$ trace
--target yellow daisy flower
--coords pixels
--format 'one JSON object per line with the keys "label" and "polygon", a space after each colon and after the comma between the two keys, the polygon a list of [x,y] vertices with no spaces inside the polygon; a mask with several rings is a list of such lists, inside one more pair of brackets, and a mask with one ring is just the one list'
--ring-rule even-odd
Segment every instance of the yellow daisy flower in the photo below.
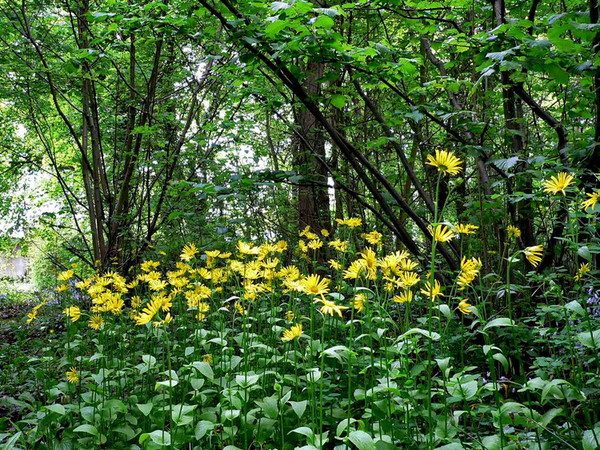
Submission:
{"label": "yellow daisy flower", "polygon": [[408,290],[404,290],[400,295],[393,296],[392,300],[397,303],[411,303],[413,299],[413,295],[412,291]]}
{"label": "yellow daisy flower", "polygon": [[566,195],[566,188],[574,181],[574,176],[569,174],[565,172],[561,172],[556,176],[552,176],[550,180],[546,181],[544,185],[544,191],[548,193],[555,194],[562,192],[563,196]]}
{"label": "yellow daisy flower", "polygon": [[472,305],[468,303],[468,299],[464,299],[459,302],[458,308],[461,313],[465,315],[468,315],[472,313]]}
{"label": "yellow daisy flower", "polygon": [[78,371],[76,367],[71,367],[69,371],[66,372],[66,375],[69,383],[77,383],[77,382],[79,379],[78,375]]}
{"label": "yellow daisy flower", "polygon": [[289,342],[299,338],[301,335],[303,330],[301,324],[298,324],[291,327],[290,330],[285,330],[281,339],[283,341]]}
{"label": "yellow daisy flower", "polygon": [[428,155],[427,160],[427,164],[438,168],[438,170],[446,175],[448,174],[452,175],[456,175],[462,170],[460,166],[463,162],[458,158],[451,152],[443,150],[436,150],[435,155]]}
{"label": "yellow daisy flower", "polygon": [[586,195],[590,198],[582,202],[581,205],[584,209],[595,209],[596,205],[600,200],[600,190],[595,191],[597,192],[591,193],[586,193]]}
{"label": "yellow daisy flower", "polygon": [[534,246],[528,247],[524,249],[524,253],[527,259],[534,267],[538,266],[542,259],[541,255],[543,254],[543,246],[541,245]]}

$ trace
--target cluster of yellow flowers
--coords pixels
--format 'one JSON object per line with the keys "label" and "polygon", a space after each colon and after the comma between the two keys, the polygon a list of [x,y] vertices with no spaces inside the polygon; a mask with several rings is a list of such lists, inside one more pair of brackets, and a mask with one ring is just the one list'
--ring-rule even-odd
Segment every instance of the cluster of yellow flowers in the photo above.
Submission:
{"label": "cluster of yellow flowers", "polygon": [[478,275],[480,270],[482,266],[482,263],[480,259],[474,257],[469,259],[463,256],[461,263],[461,269],[457,281],[458,286],[461,291],[471,284]]}

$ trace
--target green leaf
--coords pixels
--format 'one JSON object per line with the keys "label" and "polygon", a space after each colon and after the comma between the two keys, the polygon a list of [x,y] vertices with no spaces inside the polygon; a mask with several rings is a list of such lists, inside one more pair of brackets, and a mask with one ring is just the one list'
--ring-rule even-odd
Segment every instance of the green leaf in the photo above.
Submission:
{"label": "green leaf", "polygon": [[586,430],[583,434],[582,444],[583,450],[594,450],[600,447],[600,427],[598,427],[593,430]]}
{"label": "green leaf", "polygon": [[148,403],[144,404],[138,404],[136,405],[140,411],[145,415],[143,416],[148,416],[153,408],[153,404],[151,403]]}
{"label": "green leaf", "polygon": [[255,384],[258,382],[260,375],[236,375],[236,376],[235,380],[238,385],[243,388],[246,388]]}
{"label": "green leaf", "polygon": [[6,441],[6,442],[2,447],[3,450],[12,450],[21,437],[23,432],[19,431]]}
{"label": "green leaf", "polygon": [[209,363],[196,361],[192,364],[202,375],[211,380],[215,379],[214,378],[214,373]]}
{"label": "green leaf", "polygon": [[360,450],[374,450],[376,447],[375,443],[372,438],[369,434],[361,430],[356,430],[351,432],[350,433],[349,438],[352,443]]}
{"label": "green leaf", "polygon": [[585,314],[585,311],[578,301],[574,300],[565,305],[567,309],[568,310],[572,312],[576,313],[582,316],[586,315]]}
{"label": "green leaf", "polygon": [[592,255],[590,251],[588,246],[584,245],[584,246],[579,247],[577,252],[580,257],[588,261],[591,261]]}
{"label": "green leaf", "polygon": [[90,424],[84,424],[79,426],[72,431],[77,432],[87,433],[92,435],[97,436],[99,432],[98,431],[96,427]]}
{"label": "green leaf", "polygon": [[330,17],[326,15],[322,15],[317,18],[317,19],[313,25],[317,28],[323,28],[328,30],[332,28],[334,24],[334,20]]}
{"label": "green leaf", "polygon": [[114,431],[121,434],[124,434],[127,441],[128,441],[134,438],[136,434],[134,430],[128,425],[123,425],[116,428],[114,428]]}
{"label": "green leaf", "polygon": [[216,425],[211,422],[206,420],[201,420],[203,421],[198,422],[195,428],[195,438],[198,440],[202,439],[208,432],[213,430],[215,426]]}
{"label": "green leaf", "polygon": [[399,339],[415,334],[420,334],[426,337],[436,341],[440,339],[440,334],[433,332],[430,333],[429,331],[418,328],[412,328],[399,337],[401,338]]}
{"label": "green leaf", "polygon": [[143,355],[142,358],[142,360],[147,366],[152,367],[156,364],[156,359],[154,356],[150,355]]}
{"label": "green leaf", "polygon": [[156,382],[155,387],[155,389],[157,389],[162,386],[169,388],[172,388],[178,385],[178,381],[176,380],[171,379],[167,380]]}
{"label": "green leaf", "polygon": [[515,326],[515,322],[510,319],[501,317],[493,320],[487,323],[483,329],[484,330],[495,327],[508,327]]}
{"label": "green leaf", "polygon": [[338,94],[334,94],[331,98],[331,104],[335,107],[339,109],[343,109],[346,104],[347,100],[346,96]]}
{"label": "green leaf", "polygon": [[160,446],[170,446],[171,444],[171,436],[169,432],[162,430],[156,430],[148,434],[150,438],[155,444],[156,444]]}
{"label": "green leaf", "polygon": [[278,33],[279,33],[283,30],[288,26],[288,22],[281,20],[277,20],[268,24],[265,30],[265,35],[269,38],[273,39],[272,38],[276,37]]}
{"label": "green leaf", "polygon": [[578,340],[585,346],[589,348],[600,348],[600,329],[599,329],[592,332],[588,331],[582,332],[577,335]]}
{"label": "green leaf", "polygon": [[492,357],[494,360],[499,361],[502,365],[505,371],[508,371],[509,369],[509,364],[507,358],[501,353],[494,353]]}
{"label": "green leaf", "polygon": [[290,404],[293,410],[298,417],[298,419],[302,417],[306,409],[308,401],[304,400],[305,401],[298,402],[290,401]]}
{"label": "green leaf", "polygon": [[60,415],[64,415],[66,412],[66,410],[64,406],[60,404],[54,404],[50,405],[47,405],[46,407],[47,409]]}

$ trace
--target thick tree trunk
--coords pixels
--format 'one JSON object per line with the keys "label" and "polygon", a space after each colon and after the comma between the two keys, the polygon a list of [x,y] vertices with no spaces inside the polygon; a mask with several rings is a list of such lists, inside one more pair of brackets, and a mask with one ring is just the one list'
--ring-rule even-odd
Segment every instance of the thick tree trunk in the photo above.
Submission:
{"label": "thick tree trunk", "polygon": [[[296,120],[301,138],[294,141],[295,152],[295,165],[298,169],[302,177],[297,190],[298,223],[300,230],[309,225],[312,230],[319,231],[323,229],[331,230],[331,217],[327,184],[327,171],[317,158],[326,159],[325,148],[325,137],[322,127],[311,112],[302,106],[296,113]],[[324,63],[310,62],[306,68],[308,75],[304,82],[304,88],[310,97],[315,98],[321,94],[320,84],[316,81],[323,75]]]}

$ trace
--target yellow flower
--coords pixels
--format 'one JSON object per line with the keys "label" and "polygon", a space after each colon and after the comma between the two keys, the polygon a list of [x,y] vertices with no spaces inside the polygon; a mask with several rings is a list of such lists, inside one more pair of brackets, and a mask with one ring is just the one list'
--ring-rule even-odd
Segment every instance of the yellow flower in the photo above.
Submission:
{"label": "yellow flower", "polygon": [[348,309],[348,307],[343,306],[335,304],[335,302],[322,298],[322,299],[315,300],[315,303],[320,303],[323,305],[320,309],[320,313],[333,316],[335,312],[340,317],[342,317],[342,311]]}
{"label": "yellow flower", "polygon": [[281,339],[282,341],[286,341],[288,342],[297,339],[301,336],[303,330],[301,324],[291,326],[290,330],[285,330]]}
{"label": "yellow flower", "polygon": [[309,249],[306,243],[307,242],[305,242],[301,240],[298,244],[300,251],[304,253],[307,253]]}
{"label": "yellow flower", "polygon": [[71,367],[69,371],[66,372],[66,375],[69,383],[77,383],[77,382],[79,379],[78,375],[78,371],[76,367]]}
{"label": "yellow flower", "polygon": [[456,231],[460,234],[475,234],[475,231],[477,231],[479,227],[471,224],[460,224],[456,226]]}
{"label": "yellow flower", "polygon": [[34,321],[37,315],[37,310],[33,309],[30,313],[27,314],[27,324],[29,324]]}
{"label": "yellow flower", "polygon": [[347,226],[351,228],[355,228],[361,226],[362,224],[362,219],[358,218],[349,218],[347,219],[336,219],[336,220],[338,224]]}
{"label": "yellow flower", "polygon": [[461,271],[458,277],[457,282],[459,290],[463,290],[477,277],[482,266],[480,259],[476,258],[472,258],[468,259],[464,256],[461,261]]}
{"label": "yellow flower", "polygon": [[376,279],[377,275],[377,268],[378,266],[376,254],[371,248],[367,248],[362,252],[360,254],[362,262],[363,261],[368,273],[367,274],[368,278],[372,280]]}
{"label": "yellow flower", "polygon": [[324,237],[328,237],[330,236],[330,232],[326,229],[322,229],[321,231],[321,235]]}
{"label": "yellow flower", "polygon": [[294,320],[295,316],[295,315],[291,310],[287,310],[289,311],[286,311],[285,316],[287,321],[292,322]]}
{"label": "yellow flower", "polygon": [[108,312],[112,312],[113,315],[120,315],[124,306],[124,302],[119,293],[111,296],[109,300],[106,303],[103,309]]}
{"label": "yellow flower", "polygon": [[420,292],[433,301],[438,296],[442,296],[441,291],[441,286],[438,280],[434,280],[434,282],[433,289],[430,282],[426,282],[424,288],[420,290]]}
{"label": "yellow flower", "polygon": [[362,234],[362,237],[368,242],[373,245],[380,245],[383,235],[377,231],[373,231],[369,233]]}
{"label": "yellow flower", "polygon": [[66,316],[71,318],[71,322],[74,322],[80,319],[81,313],[80,308],[76,306],[71,306],[73,307],[68,307],[63,311]]}
{"label": "yellow flower", "polygon": [[188,262],[193,259],[196,254],[198,253],[198,249],[194,243],[190,243],[183,247],[180,257],[181,260],[184,261]]}
{"label": "yellow flower", "polygon": [[409,287],[414,285],[418,283],[420,280],[420,278],[417,273],[408,271],[405,271],[400,273],[399,277],[402,283],[405,287]]}
{"label": "yellow flower", "polygon": [[335,270],[339,270],[342,268],[341,264],[336,261],[332,259],[331,258],[328,262],[330,267]]}
{"label": "yellow flower", "polygon": [[102,317],[100,315],[96,314],[96,315],[91,316],[88,322],[89,327],[93,329],[98,330],[104,325],[104,321]]}
{"label": "yellow flower", "polygon": [[593,210],[596,206],[596,205],[600,200],[600,190],[595,191],[597,192],[591,193],[586,193],[586,195],[590,198],[582,202],[581,205],[584,209],[588,209],[588,208]]}
{"label": "yellow flower", "polygon": [[411,271],[415,269],[418,265],[418,263],[417,262],[413,261],[409,258],[404,258],[406,259],[401,259],[399,263],[399,268],[403,271]]}
{"label": "yellow flower", "polygon": [[207,354],[203,356],[202,362],[209,363],[213,363],[213,355],[211,354]]}
{"label": "yellow flower", "polygon": [[364,260],[356,260],[350,264],[347,270],[344,270],[344,279],[356,279],[360,278],[366,267]]}
{"label": "yellow flower", "polygon": [[542,259],[541,256],[543,253],[543,246],[541,245],[534,246],[528,247],[524,249],[524,253],[527,259],[532,265],[532,266],[537,267],[539,263]]}
{"label": "yellow flower", "polygon": [[453,230],[444,225],[437,225],[434,233],[432,227],[429,228],[432,233],[435,240],[439,242],[447,242],[453,239],[456,235]]}
{"label": "yellow flower", "polygon": [[338,239],[331,241],[328,243],[328,247],[329,246],[336,249],[337,251],[344,252],[347,250],[348,246],[348,241],[342,241]]}
{"label": "yellow flower", "polygon": [[589,263],[582,263],[579,268],[577,273],[575,277],[574,276],[575,281],[577,281],[581,279],[585,274],[591,271],[590,266],[589,268]]}
{"label": "yellow flower", "polygon": [[399,295],[394,296],[392,300],[397,303],[408,303],[412,302],[413,297],[413,293],[409,290],[405,290]]}
{"label": "yellow flower", "polygon": [[260,248],[248,243],[242,241],[238,241],[237,244],[237,248],[239,252],[239,253],[247,255],[256,255],[260,252]]}
{"label": "yellow flower", "polygon": [[315,250],[320,248],[323,246],[323,242],[321,240],[317,239],[313,239],[308,242],[308,247],[311,249]]}
{"label": "yellow flower", "polygon": [[521,237],[521,233],[520,229],[512,225],[510,225],[507,227],[507,231],[509,238],[516,238],[514,239]]}
{"label": "yellow flower", "polygon": [[167,313],[164,320],[161,320],[153,322],[153,327],[156,328],[162,325],[166,325],[172,322],[172,317],[170,313]]}
{"label": "yellow flower", "polygon": [[300,282],[300,286],[302,291],[310,295],[323,295],[329,292],[328,286],[330,282],[330,280],[326,278],[321,278],[318,274],[314,274],[304,278]]}
{"label": "yellow flower", "polygon": [[66,284],[63,284],[59,286],[55,289],[59,292],[62,292],[67,290],[70,287]]}
{"label": "yellow flower", "polygon": [[438,170],[446,175],[449,174],[456,175],[462,170],[460,166],[463,162],[458,158],[451,152],[443,150],[436,150],[435,157],[432,155],[428,155],[427,160],[427,164],[438,168]]}
{"label": "yellow flower", "polygon": [[472,313],[472,305],[468,303],[468,299],[464,299],[459,302],[458,308],[461,313],[465,315],[468,315]]}
{"label": "yellow flower", "polygon": [[141,298],[138,296],[133,296],[131,300],[131,307],[134,309],[140,308],[138,307],[141,306]]}
{"label": "yellow flower", "polygon": [[57,278],[58,281],[67,281],[71,279],[74,275],[74,271],[72,270],[67,270],[60,273]]}
{"label": "yellow flower", "polygon": [[556,176],[552,176],[550,180],[546,181],[544,185],[544,191],[548,193],[556,194],[560,192],[564,195],[566,194],[565,189],[571,184],[575,177],[565,172],[561,172]]}
{"label": "yellow flower", "polygon": [[237,312],[241,315],[245,315],[246,313],[246,311],[241,304],[241,303],[236,301],[235,304],[235,308]]}
{"label": "yellow flower", "polygon": [[168,285],[167,281],[161,280],[150,280],[148,284],[149,288],[153,291],[161,291],[165,289]]}
{"label": "yellow flower", "polygon": [[136,325],[144,325],[150,322],[162,307],[163,299],[159,296],[154,296],[142,311],[136,318]]}
{"label": "yellow flower", "polygon": [[361,293],[358,293],[354,298],[352,302],[352,306],[359,312],[361,312],[364,310],[364,306],[366,298],[365,294]]}
{"label": "yellow flower", "polygon": [[142,271],[146,272],[150,272],[152,271],[160,265],[160,262],[149,260],[148,261],[144,261],[140,266]]}

